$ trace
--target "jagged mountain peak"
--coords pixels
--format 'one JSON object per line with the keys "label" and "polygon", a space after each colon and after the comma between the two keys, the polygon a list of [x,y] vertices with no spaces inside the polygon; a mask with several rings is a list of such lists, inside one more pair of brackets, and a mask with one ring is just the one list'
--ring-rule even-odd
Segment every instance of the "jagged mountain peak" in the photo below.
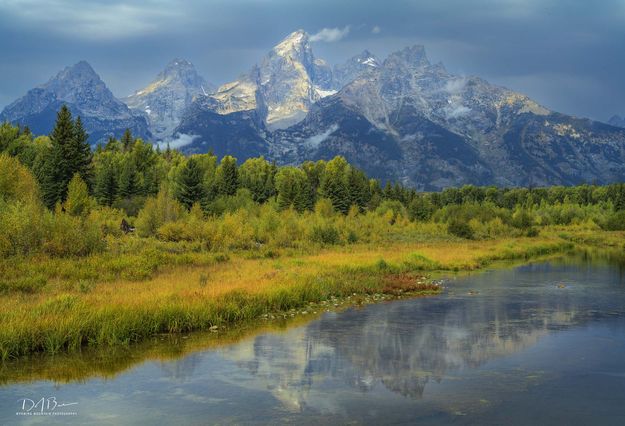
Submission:
{"label": "jagged mountain peak", "polygon": [[214,87],[205,81],[191,62],[185,59],[177,58],[173,58],[157,76],[155,81],[151,84],[158,82],[161,84],[166,84],[179,83],[186,87],[194,88],[199,88],[202,94],[206,95],[213,91]]}
{"label": "jagged mountain peak", "polygon": [[97,74],[91,65],[85,60],[81,60],[73,65],[67,67],[59,74],[75,75],[84,75],[97,76]]}
{"label": "jagged mountain peak", "polygon": [[273,60],[282,60],[299,62],[308,70],[313,64],[315,60],[309,41],[309,36],[304,30],[297,30],[286,37],[276,45],[272,49],[266,56],[262,62],[266,63]]}
{"label": "jagged mountain peak", "polygon": [[195,68],[193,64],[189,61],[185,59],[179,58],[174,58],[168,63],[162,72],[163,75],[175,75],[186,72],[191,71],[195,72]]}
{"label": "jagged mountain peak", "polygon": [[199,96],[205,96],[213,91],[213,87],[204,80],[190,61],[180,58],[173,58],[150,84],[124,99],[125,103],[134,111],[145,116],[149,122],[152,133],[157,141],[163,141],[173,136],[174,129],[179,125],[183,113],[195,98]]}
{"label": "jagged mountain peak", "polygon": [[304,49],[310,49],[309,40],[309,36],[304,30],[300,29],[293,32],[287,36],[276,45],[274,47],[272,51],[283,56],[293,51],[300,51]]}
{"label": "jagged mountain peak", "polygon": [[29,91],[22,97],[6,107],[0,115],[0,121],[4,120],[28,126],[36,133],[47,134],[52,130],[58,109],[64,104],[68,106],[73,114],[81,116],[84,125],[90,136],[90,142],[95,144],[113,135],[120,136],[126,128],[130,128],[136,136],[147,138],[151,136],[146,121],[143,117],[135,116],[128,107],[114,96],[93,68],[88,62],[82,60],[73,65],[66,67],[45,83]]}
{"label": "jagged mountain peak", "polygon": [[112,113],[118,116],[127,116],[129,112],[121,102],[117,100],[90,64],[86,60],[81,60],[75,64],[65,68],[44,84],[38,87],[44,91],[44,92],[58,100],[73,104],[77,107],[85,114],[97,115],[99,114],[106,115]]}
{"label": "jagged mountain peak", "polygon": [[409,46],[390,54],[384,62],[385,66],[395,65],[400,64],[411,67],[420,67],[429,66],[430,63],[427,57],[425,47],[419,44],[410,46]]}
{"label": "jagged mountain peak", "polygon": [[252,70],[232,82],[222,85],[209,99],[201,103],[220,114],[228,114],[241,111],[257,110],[267,126],[272,129],[281,128],[291,125],[303,118],[311,105],[319,99],[333,93],[332,69],[323,61],[315,58],[310,46],[308,34],[302,30],[297,30],[288,35],[272,48]]}
{"label": "jagged mountain peak", "polygon": [[342,64],[337,64],[334,68],[334,83],[336,88],[339,89],[350,83],[356,78],[369,73],[380,67],[380,62],[376,55],[365,49],[358,54],[352,57]]}
{"label": "jagged mountain peak", "polygon": [[72,90],[77,86],[93,84],[105,86],[100,77],[86,60],[82,60],[73,65],[68,66],[54,76],[46,83],[40,86],[40,87],[53,90],[58,90],[69,86]]}

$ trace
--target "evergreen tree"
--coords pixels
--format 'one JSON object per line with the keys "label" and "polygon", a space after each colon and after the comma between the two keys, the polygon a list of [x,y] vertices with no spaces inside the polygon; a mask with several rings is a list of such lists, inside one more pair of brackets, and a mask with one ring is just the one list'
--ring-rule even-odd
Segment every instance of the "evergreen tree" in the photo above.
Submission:
{"label": "evergreen tree", "polygon": [[393,185],[392,194],[392,199],[403,203],[405,202],[404,198],[404,194],[403,187],[397,182]]}
{"label": "evergreen tree", "polygon": [[392,200],[393,198],[393,189],[392,185],[390,181],[387,181],[382,192],[382,195],[385,200]]}
{"label": "evergreen tree", "polygon": [[239,180],[241,188],[246,188],[250,190],[253,199],[257,202],[262,203],[268,200],[274,194],[273,181],[273,176],[275,173],[275,166],[266,161],[263,157],[247,159],[239,169]]}
{"label": "evergreen tree", "polygon": [[128,198],[139,193],[140,191],[140,183],[138,174],[136,169],[134,165],[131,161],[126,161],[121,172],[119,182],[119,195],[123,198]]}
{"label": "evergreen tree", "polygon": [[277,173],[275,179],[277,194],[277,198],[278,208],[282,210],[292,207],[301,212],[308,209],[312,209],[312,200],[310,197],[310,190],[307,176],[303,170],[293,167],[281,167]]}
{"label": "evergreen tree", "polygon": [[117,178],[115,170],[111,164],[105,164],[96,177],[96,182],[95,191],[96,197],[99,203],[104,205],[111,206],[117,197],[118,187]]}
{"label": "evergreen tree", "polygon": [[67,152],[70,171],[74,174],[78,173],[85,182],[88,183],[92,177],[92,171],[91,167],[92,155],[91,148],[88,142],[88,135],[83,126],[81,118],[77,116],[74,126],[74,136],[69,143]]}
{"label": "evergreen tree", "polygon": [[203,172],[195,158],[191,157],[187,161],[178,178],[176,196],[177,200],[189,210],[195,203],[201,203],[205,196],[205,191],[203,179]]}
{"label": "evergreen tree", "polygon": [[369,189],[370,197],[369,201],[367,205],[368,209],[372,211],[376,209],[380,205],[382,201],[382,191],[380,183],[377,179],[369,179]]}
{"label": "evergreen tree", "polygon": [[121,141],[122,147],[125,152],[127,152],[132,149],[134,142],[134,140],[130,129],[128,128],[127,128],[124,133],[121,139]]}
{"label": "evergreen tree", "polygon": [[104,148],[105,151],[119,151],[121,146],[119,141],[113,137],[111,135],[108,139],[106,144]]}
{"label": "evergreen tree", "polygon": [[73,165],[69,150],[75,138],[75,131],[71,113],[65,104],[63,105],[57,115],[55,126],[50,136],[51,146],[49,154],[42,169],[42,179],[41,186],[43,198],[45,203],[49,208],[53,208],[57,202],[62,202],[65,198],[68,184],[73,175]]}
{"label": "evergreen tree", "polygon": [[347,186],[350,205],[358,206],[361,211],[365,209],[371,197],[368,178],[362,171],[350,166],[347,169]]}
{"label": "evergreen tree", "polygon": [[348,162],[342,157],[338,156],[327,163],[320,184],[320,191],[322,196],[329,199],[332,203],[334,209],[346,215],[350,206],[349,193],[347,188],[346,173],[348,166]]}
{"label": "evergreen tree", "polygon": [[217,168],[215,178],[215,184],[217,195],[235,195],[239,185],[238,171],[235,158],[231,156],[224,156],[221,161],[220,164]]}

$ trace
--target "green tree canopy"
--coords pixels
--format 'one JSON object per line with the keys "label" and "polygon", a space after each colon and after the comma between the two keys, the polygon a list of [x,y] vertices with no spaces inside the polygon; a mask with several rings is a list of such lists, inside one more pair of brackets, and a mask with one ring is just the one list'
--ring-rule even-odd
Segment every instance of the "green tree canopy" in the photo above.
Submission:
{"label": "green tree canopy", "polygon": [[239,186],[239,179],[237,166],[235,157],[230,156],[224,156],[221,161],[220,164],[217,168],[215,176],[215,187],[218,195],[235,195]]}
{"label": "green tree canopy", "polygon": [[176,190],[176,199],[189,210],[196,203],[201,203],[206,195],[204,184],[204,180],[203,171],[195,157],[190,157],[186,162],[179,175]]}

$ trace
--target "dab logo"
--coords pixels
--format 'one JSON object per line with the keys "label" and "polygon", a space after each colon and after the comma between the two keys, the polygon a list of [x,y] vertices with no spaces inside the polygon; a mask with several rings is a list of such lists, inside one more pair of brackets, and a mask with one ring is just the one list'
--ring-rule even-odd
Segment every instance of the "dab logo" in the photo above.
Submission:
{"label": "dab logo", "polygon": [[18,400],[19,406],[19,410],[15,415],[24,416],[76,416],[77,412],[68,410],[64,407],[76,406],[78,402],[62,403],[57,401],[56,397],[52,396],[53,397],[43,397],[39,399],[21,398],[23,399]]}

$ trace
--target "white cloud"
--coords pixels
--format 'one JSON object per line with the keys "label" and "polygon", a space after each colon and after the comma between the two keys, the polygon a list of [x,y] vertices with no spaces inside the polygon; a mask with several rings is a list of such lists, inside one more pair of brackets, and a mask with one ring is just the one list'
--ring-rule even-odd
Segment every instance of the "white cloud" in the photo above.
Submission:
{"label": "white cloud", "polygon": [[329,127],[326,131],[320,134],[312,136],[304,141],[305,145],[311,148],[317,148],[324,141],[334,132],[339,129],[339,124],[334,124]]}
{"label": "white cloud", "polygon": [[371,33],[374,34],[378,34],[382,31],[381,30],[380,26],[376,25],[372,28]]}
{"label": "white cloud", "polygon": [[467,115],[471,112],[471,109],[463,105],[458,105],[454,106],[451,106],[447,108],[445,108],[445,112],[447,116],[448,120],[449,119],[457,118],[462,116]]}
{"label": "white cloud", "polygon": [[158,144],[161,149],[165,149],[169,143],[170,149],[178,149],[191,144],[198,138],[200,137],[199,135],[187,134],[181,133],[175,134],[175,138],[167,142],[162,143]]}
{"label": "white cloud", "polygon": [[315,34],[310,37],[310,41],[314,42],[318,41],[329,42],[335,42],[340,40],[347,36],[350,30],[350,26],[346,26],[343,28],[324,28]]}

